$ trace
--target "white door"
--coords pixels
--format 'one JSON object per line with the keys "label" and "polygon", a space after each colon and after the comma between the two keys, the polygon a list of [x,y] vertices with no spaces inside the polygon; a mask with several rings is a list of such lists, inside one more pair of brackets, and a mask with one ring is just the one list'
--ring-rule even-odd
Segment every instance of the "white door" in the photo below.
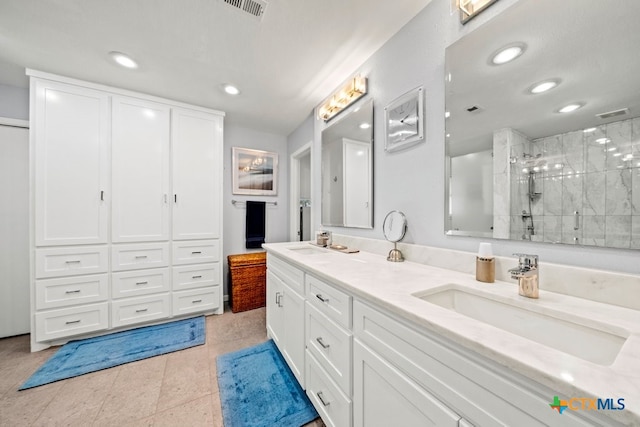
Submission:
{"label": "white door", "polygon": [[29,315],[30,311],[29,296],[29,182],[29,146],[28,129],[24,128],[0,125],[0,219],[0,288],[0,337],[5,337],[28,333],[30,329]]}
{"label": "white door", "polygon": [[370,164],[370,144],[345,139],[343,147],[344,187],[344,225],[348,227],[371,227],[371,196],[370,181],[371,177]]}
{"label": "white door", "polygon": [[75,86],[36,79],[34,86],[35,112],[32,140],[35,150],[35,246],[107,243],[108,189],[109,98],[105,93]]}
{"label": "white door", "polygon": [[188,239],[207,239],[220,237],[222,178],[221,172],[222,164],[223,124],[221,116],[183,109],[172,109],[173,199],[173,239],[179,240]]}
{"label": "white door", "polygon": [[281,300],[283,296],[283,283],[276,275],[268,271],[267,272],[266,295],[266,324],[268,333],[281,350],[284,345],[283,341],[284,337],[283,333],[284,327],[284,312]]}
{"label": "white door", "polygon": [[170,149],[170,110],[168,106],[132,98],[114,97],[112,101],[112,238],[112,242],[136,242],[169,240],[170,191],[169,187]]}
{"label": "white door", "polygon": [[283,289],[283,295],[281,304],[284,310],[284,349],[283,353],[298,382],[304,387],[305,383],[304,369],[305,363],[305,335],[304,298],[300,296],[295,292],[285,285]]}

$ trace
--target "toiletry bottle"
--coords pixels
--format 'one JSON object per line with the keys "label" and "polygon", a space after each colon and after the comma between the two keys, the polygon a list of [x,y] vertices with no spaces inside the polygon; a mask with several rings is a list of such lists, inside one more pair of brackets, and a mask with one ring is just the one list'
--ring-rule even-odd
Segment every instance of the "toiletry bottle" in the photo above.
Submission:
{"label": "toiletry bottle", "polygon": [[491,243],[480,243],[478,254],[476,258],[476,280],[481,282],[492,283],[495,281],[495,259],[492,253]]}

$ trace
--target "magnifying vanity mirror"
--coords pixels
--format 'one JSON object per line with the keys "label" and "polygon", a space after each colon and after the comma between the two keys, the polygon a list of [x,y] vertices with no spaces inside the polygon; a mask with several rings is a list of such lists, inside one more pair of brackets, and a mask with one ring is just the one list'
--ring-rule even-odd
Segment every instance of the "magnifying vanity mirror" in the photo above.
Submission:
{"label": "magnifying vanity mirror", "polygon": [[[446,234],[622,248],[640,249],[640,56],[635,54],[640,43],[637,19],[640,14],[640,2],[585,2],[581,0],[521,0],[446,49],[446,221]],[[507,47],[520,47],[520,54],[511,62],[495,64],[494,55]]]}
{"label": "magnifying vanity mirror", "polygon": [[362,228],[372,228],[373,209],[372,198],[372,157],[373,101],[369,99],[356,105],[331,122],[329,126],[323,130],[321,139],[322,201],[321,221],[323,225]]}
{"label": "magnifying vanity mirror", "polygon": [[407,223],[405,215],[401,212],[395,210],[388,213],[385,218],[383,224],[383,233],[386,240],[394,243],[394,248],[389,253],[387,260],[393,262],[400,262],[404,261],[401,251],[397,249],[397,242],[403,239],[405,235],[407,227]]}

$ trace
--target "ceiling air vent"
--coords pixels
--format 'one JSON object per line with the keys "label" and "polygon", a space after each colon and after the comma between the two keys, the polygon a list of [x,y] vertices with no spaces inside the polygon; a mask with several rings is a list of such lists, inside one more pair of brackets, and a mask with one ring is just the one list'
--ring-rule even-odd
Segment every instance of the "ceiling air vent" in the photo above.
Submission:
{"label": "ceiling air vent", "polygon": [[608,112],[596,114],[596,116],[600,118],[601,119],[606,119],[622,115],[626,115],[629,111],[628,108],[624,108],[620,109]]}
{"label": "ceiling air vent", "polygon": [[260,20],[262,19],[265,12],[267,6],[267,2],[263,0],[223,0],[224,3],[237,10],[241,11],[250,15]]}

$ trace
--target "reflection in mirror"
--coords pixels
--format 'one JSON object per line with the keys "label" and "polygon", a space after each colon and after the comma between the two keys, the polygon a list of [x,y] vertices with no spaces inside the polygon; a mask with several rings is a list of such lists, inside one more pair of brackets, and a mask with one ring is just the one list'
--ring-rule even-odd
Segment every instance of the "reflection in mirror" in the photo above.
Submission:
{"label": "reflection in mirror", "polygon": [[363,228],[372,228],[372,156],[373,100],[368,100],[357,105],[323,130],[321,139],[322,201],[322,224],[326,226],[337,226]]}
{"label": "reflection in mirror", "polygon": [[[582,0],[522,0],[446,49],[446,132],[447,144],[446,233],[454,235],[465,235],[559,243],[640,249],[640,78],[640,56],[634,54],[640,44],[640,33],[636,28],[640,2],[590,2],[587,8]],[[496,65],[492,57],[506,47],[520,47],[520,54],[512,61]]]}

